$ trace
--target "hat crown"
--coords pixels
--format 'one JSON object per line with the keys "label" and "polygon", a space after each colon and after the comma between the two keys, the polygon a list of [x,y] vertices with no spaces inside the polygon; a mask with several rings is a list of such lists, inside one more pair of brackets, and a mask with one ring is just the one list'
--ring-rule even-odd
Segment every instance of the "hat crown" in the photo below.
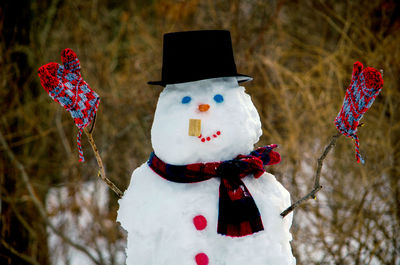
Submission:
{"label": "hat crown", "polygon": [[148,83],[165,86],[167,84],[182,83],[220,77],[237,76],[244,76],[237,73],[236,65],[234,59],[230,32],[226,30],[203,30],[199,31],[191,31],[168,33],[164,35],[163,50],[162,81],[152,82]]}

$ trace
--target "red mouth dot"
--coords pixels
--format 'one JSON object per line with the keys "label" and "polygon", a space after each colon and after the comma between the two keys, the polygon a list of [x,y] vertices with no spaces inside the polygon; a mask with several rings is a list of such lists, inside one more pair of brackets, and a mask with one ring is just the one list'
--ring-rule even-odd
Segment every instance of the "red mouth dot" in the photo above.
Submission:
{"label": "red mouth dot", "polygon": [[219,131],[217,131],[217,135],[220,135],[222,133]]}
{"label": "red mouth dot", "polygon": [[209,137],[206,138],[208,142],[209,141],[212,139]]}
{"label": "red mouth dot", "polygon": [[215,138],[218,136],[215,134],[212,136]]}
{"label": "red mouth dot", "polygon": [[205,138],[202,138],[201,141],[204,142],[205,142]]}
{"label": "red mouth dot", "polygon": [[202,137],[202,134],[201,134],[197,137],[200,138]]}

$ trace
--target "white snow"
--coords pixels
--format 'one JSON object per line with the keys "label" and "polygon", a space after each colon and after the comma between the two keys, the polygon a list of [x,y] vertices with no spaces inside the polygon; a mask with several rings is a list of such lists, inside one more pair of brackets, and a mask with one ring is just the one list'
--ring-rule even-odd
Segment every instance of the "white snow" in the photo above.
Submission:
{"label": "white snow", "polygon": [[[120,203],[118,220],[128,232],[127,255],[127,265],[175,264],[180,265],[196,264],[195,257],[197,253],[204,253],[208,256],[209,264],[228,265],[237,265],[241,264],[257,265],[261,264],[282,265],[295,264],[295,259],[292,254],[290,244],[292,238],[289,231],[292,220],[292,214],[282,219],[279,214],[290,205],[290,194],[271,174],[265,173],[258,180],[249,175],[243,180],[254,199],[261,214],[264,230],[249,236],[234,238],[217,234],[218,205],[220,179],[212,179],[197,183],[176,183],[163,179],[155,173],[145,163],[133,172],[130,185]],[[167,163],[178,165],[200,162],[211,162],[232,159],[239,154],[247,154],[252,151],[261,134],[261,124],[257,111],[243,88],[238,85],[234,77],[212,79],[167,86],[160,96],[155,115],[152,130],[152,145],[157,156]],[[202,142],[200,137],[188,136],[189,119],[201,119],[203,136],[213,136],[218,130],[222,133],[217,137],[213,137],[208,141]],[[199,214],[207,218],[207,227],[203,230],[196,230],[192,219]],[[198,104],[209,104],[211,109],[203,113],[198,110]],[[224,100],[218,103],[213,99],[216,94],[222,95]],[[183,97],[191,97],[190,103],[182,103]]]}

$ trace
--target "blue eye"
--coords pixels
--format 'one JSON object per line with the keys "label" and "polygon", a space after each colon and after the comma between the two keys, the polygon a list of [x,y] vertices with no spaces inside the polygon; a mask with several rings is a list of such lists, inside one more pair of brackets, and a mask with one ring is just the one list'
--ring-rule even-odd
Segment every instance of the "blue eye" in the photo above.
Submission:
{"label": "blue eye", "polygon": [[214,97],[214,100],[218,103],[220,103],[224,101],[224,99],[222,95],[218,94],[217,93]]}
{"label": "blue eye", "polygon": [[191,97],[187,96],[186,96],[182,98],[182,104],[186,104],[190,102],[191,101]]}

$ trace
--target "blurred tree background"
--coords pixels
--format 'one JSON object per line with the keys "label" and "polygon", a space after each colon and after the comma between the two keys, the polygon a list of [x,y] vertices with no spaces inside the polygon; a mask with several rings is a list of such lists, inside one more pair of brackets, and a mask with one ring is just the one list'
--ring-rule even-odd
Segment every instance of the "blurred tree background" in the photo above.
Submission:
{"label": "blurred tree background", "polygon": [[75,1],[44,0],[38,1],[21,0],[17,1],[4,0],[0,4],[0,257],[0,264],[124,264],[124,232],[115,222],[118,206],[117,197],[98,180],[96,160],[84,135],[82,139],[86,162],[79,164],[75,138],[77,130],[69,114],[50,98],[40,85],[36,69],[49,62],[60,62],[60,52],[68,46],[76,52],[81,62],[83,77],[101,97],[94,137],[103,158],[109,178],[124,191],[129,184],[131,172],[148,158],[151,151],[150,128],[160,88],[148,86],[146,82],[160,78],[162,59],[162,35],[167,32],[204,29],[226,29],[231,31],[238,71],[253,76],[254,80],[245,85],[260,114],[264,133],[259,144],[279,143],[283,161],[271,170],[289,191],[294,202],[312,189],[316,160],[336,130],[333,121],[340,109],[347,86],[350,82],[353,63],[360,60],[364,65],[384,70],[384,88],[362,121],[367,125],[359,129],[362,155],[366,158],[366,165],[356,164],[353,144],[351,139],[343,136],[325,161],[321,179],[323,187],[315,201],[310,201],[295,211],[292,229],[293,237],[292,248],[298,264],[400,264],[400,188],[399,183],[400,161],[400,4],[394,0],[365,1],[305,0],[292,1],[278,0],[219,0],[211,1],[145,0],[127,1],[105,0]]}

